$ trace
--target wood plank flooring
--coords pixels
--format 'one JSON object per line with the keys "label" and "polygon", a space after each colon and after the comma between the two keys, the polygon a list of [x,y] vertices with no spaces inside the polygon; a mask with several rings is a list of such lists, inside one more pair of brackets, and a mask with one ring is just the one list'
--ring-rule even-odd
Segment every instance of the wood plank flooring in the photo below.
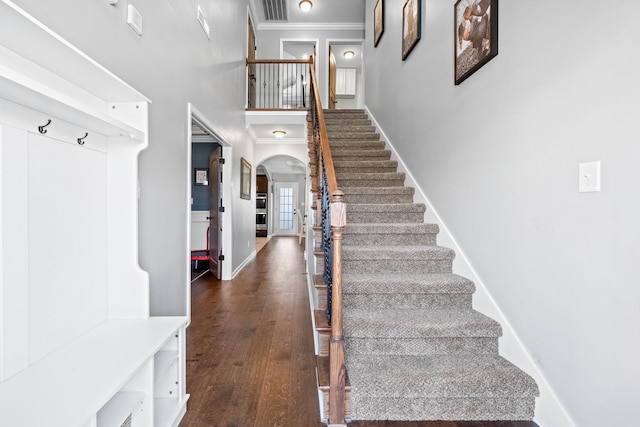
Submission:
{"label": "wood plank flooring", "polygon": [[[257,255],[256,259],[245,267],[232,281],[218,281],[208,274],[192,282],[192,320],[187,332],[187,392],[191,394],[187,412],[179,427],[323,427],[318,410],[312,326],[303,253],[296,236],[272,238]],[[351,427],[536,427],[536,423],[526,422],[384,422],[352,422]]]}

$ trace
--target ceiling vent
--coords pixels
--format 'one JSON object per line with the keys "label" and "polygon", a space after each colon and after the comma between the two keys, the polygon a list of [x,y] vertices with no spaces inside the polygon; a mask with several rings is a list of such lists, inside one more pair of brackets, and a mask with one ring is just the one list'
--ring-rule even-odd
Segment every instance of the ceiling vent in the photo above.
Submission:
{"label": "ceiling vent", "polygon": [[265,19],[267,21],[288,21],[288,0],[262,0],[263,7]]}

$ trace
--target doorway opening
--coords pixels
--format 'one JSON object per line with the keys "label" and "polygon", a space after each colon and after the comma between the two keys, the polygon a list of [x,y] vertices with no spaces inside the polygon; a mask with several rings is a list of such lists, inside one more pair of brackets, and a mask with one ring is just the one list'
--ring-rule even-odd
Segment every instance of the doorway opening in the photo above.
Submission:
{"label": "doorway opening", "polygon": [[[328,62],[329,66],[328,71],[328,83],[329,109],[360,109],[364,108],[364,98],[363,47],[364,40],[336,39],[327,41]],[[350,52],[351,54],[345,55]]]}
{"label": "doorway opening", "polygon": [[225,259],[223,250],[227,236],[222,233],[224,220],[223,215],[223,197],[224,193],[223,180],[224,155],[228,155],[229,147],[194,108],[190,106],[190,130],[189,134],[190,146],[189,164],[190,200],[189,240],[189,251],[191,255],[191,281],[209,272],[219,279],[223,278]]}
{"label": "doorway opening", "polygon": [[[266,219],[267,235],[291,236],[300,234],[301,224],[304,220],[306,197],[301,197],[300,191],[306,191],[307,185],[307,166],[300,160],[288,155],[275,155],[264,160],[258,165],[257,170],[267,181],[265,186],[266,192]],[[257,207],[256,213],[257,215],[264,211]],[[257,230],[257,236],[261,236]]]}

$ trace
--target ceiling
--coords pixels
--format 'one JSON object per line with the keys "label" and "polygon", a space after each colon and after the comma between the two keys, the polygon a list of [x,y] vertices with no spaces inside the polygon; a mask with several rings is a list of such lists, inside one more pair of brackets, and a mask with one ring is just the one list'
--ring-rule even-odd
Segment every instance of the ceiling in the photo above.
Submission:
{"label": "ceiling", "polygon": [[[266,29],[285,30],[311,27],[321,29],[331,29],[341,25],[364,27],[365,17],[365,0],[313,0],[313,9],[305,14],[298,7],[299,0],[250,0],[254,25],[257,30]],[[247,130],[257,144],[306,144],[306,130],[305,115],[294,117],[289,116],[285,117],[281,114],[267,114],[266,116],[252,117],[247,121]],[[362,45],[351,42],[336,42],[331,44],[336,60],[337,67],[362,69]],[[296,174],[304,172],[304,164],[292,162],[292,158],[273,158],[264,162],[270,173],[281,174],[287,173]],[[307,41],[287,41],[282,44],[283,58],[307,59],[313,52],[313,44]],[[273,134],[273,130],[285,130],[287,135],[282,139],[276,139]],[[347,50],[354,50],[355,56],[351,59],[346,59],[342,53]]]}
{"label": "ceiling", "polygon": [[[313,4],[313,8],[309,12],[305,13],[300,10],[298,6],[299,0],[250,0],[251,5],[254,12],[254,25],[258,30],[262,25],[279,24],[321,24],[354,23],[364,24],[365,20],[365,0],[312,0]],[[267,8],[265,13],[265,4]]]}

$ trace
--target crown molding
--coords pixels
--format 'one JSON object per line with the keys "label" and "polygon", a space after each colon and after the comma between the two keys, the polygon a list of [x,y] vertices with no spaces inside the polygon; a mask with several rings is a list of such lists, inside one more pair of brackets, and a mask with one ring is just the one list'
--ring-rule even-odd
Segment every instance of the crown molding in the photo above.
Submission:
{"label": "crown molding", "polygon": [[360,22],[346,23],[294,23],[280,22],[278,23],[260,23],[257,28],[259,31],[272,31],[295,30],[319,30],[336,31],[343,30],[360,31],[365,30],[365,24]]}

